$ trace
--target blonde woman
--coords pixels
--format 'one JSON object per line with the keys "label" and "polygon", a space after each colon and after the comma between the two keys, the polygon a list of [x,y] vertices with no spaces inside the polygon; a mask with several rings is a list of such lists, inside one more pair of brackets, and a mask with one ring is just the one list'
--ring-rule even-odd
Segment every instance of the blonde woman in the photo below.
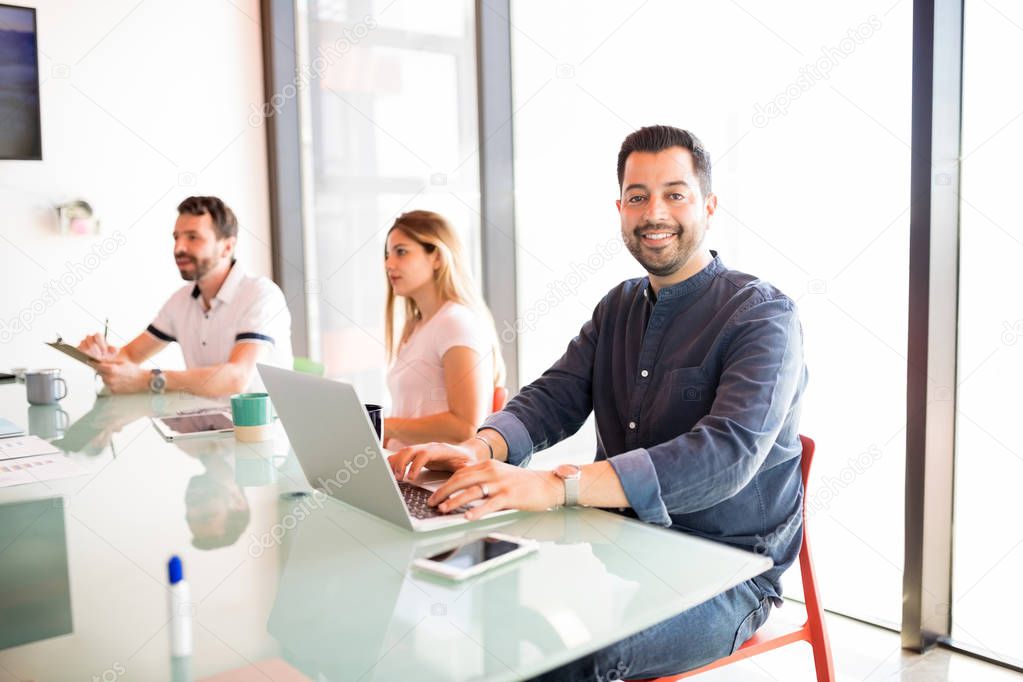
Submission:
{"label": "blonde woman", "polygon": [[468,261],[457,234],[443,217],[430,211],[412,211],[399,216],[386,237],[385,268],[388,282],[385,329],[389,366],[387,381],[392,400],[392,416],[384,420],[385,447],[395,450],[410,445],[434,441],[456,443],[471,438],[492,408],[495,388],[503,386],[505,370],[492,317],[477,289],[468,269]]}

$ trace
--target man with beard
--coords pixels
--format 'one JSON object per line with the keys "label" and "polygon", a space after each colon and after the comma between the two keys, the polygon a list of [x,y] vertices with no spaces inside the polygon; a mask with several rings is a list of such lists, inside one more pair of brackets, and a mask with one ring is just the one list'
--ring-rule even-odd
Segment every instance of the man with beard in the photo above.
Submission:
{"label": "man with beard", "polygon": [[[112,393],[184,391],[199,395],[222,396],[244,391],[259,380],[254,367],[259,362],[290,368],[292,363],[290,315],[282,291],[268,278],[247,275],[234,259],[238,225],[234,212],[215,196],[192,196],[180,203],[173,234],[175,262],[182,278],[190,283],[173,294],[146,330],[121,349],[107,344],[103,334],[91,334],[77,347],[100,361],[95,367]],[[141,368],[140,364],[172,342],[180,343],[187,369],[180,371]]]}
{"label": "man with beard", "polygon": [[[396,476],[414,478],[424,465],[456,472],[429,500],[444,512],[477,499],[483,502],[465,514],[472,519],[505,508],[543,510],[570,504],[610,508],[644,521],[771,556],[775,567],[681,614],[543,676],[553,680],[639,679],[670,675],[693,669],[734,652],[765,621],[772,606],[781,604],[780,576],[797,557],[801,539],[799,405],[806,382],[801,330],[794,302],[765,281],[730,269],[703,243],[719,201],[711,191],[711,161],[701,142],[687,130],[654,125],[629,134],[618,155],[619,211],[623,241],[649,276],[625,281],[607,293],[560,360],[481,426],[475,438],[458,445],[432,444],[408,447],[389,457]],[[563,465],[550,472],[525,468],[532,455],[575,433],[593,411],[599,443],[593,464]]]}

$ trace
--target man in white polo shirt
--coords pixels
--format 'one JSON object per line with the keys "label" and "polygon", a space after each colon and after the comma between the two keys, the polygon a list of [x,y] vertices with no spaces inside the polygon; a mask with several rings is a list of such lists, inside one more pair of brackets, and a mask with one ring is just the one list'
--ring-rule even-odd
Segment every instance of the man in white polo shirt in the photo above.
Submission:
{"label": "man in white polo shirt", "polygon": [[[241,392],[259,384],[255,366],[259,362],[290,368],[292,364],[290,315],[282,292],[269,278],[246,275],[234,258],[238,226],[234,213],[218,197],[192,196],[180,203],[173,235],[175,262],[183,279],[192,283],[175,291],[146,330],[121,349],[106,343],[102,334],[92,334],[79,344],[79,349],[102,360],[96,369],[113,393],[184,391],[199,395],[220,396]],[[181,346],[187,369],[179,371],[140,368],[140,364],[172,342]]]}

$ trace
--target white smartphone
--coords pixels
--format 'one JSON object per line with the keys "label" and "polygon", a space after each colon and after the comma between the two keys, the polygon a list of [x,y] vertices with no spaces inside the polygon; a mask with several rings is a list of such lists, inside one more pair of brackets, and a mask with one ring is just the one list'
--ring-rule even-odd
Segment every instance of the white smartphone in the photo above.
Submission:
{"label": "white smartphone", "polygon": [[446,577],[453,580],[463,580],[512,561],[537,550],[538,542],[531,540],[499,533],[492,533],[484,537],[480,538],[428,557],[415,560],[412,564],[418,569]]}

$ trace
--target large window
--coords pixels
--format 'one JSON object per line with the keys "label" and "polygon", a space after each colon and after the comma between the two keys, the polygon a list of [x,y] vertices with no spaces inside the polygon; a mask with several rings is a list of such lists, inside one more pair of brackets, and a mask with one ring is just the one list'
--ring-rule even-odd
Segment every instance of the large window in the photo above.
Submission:
{"label": "large window", "polygon": [[310,330],[310,355],[326,363],[328,374],[353,382],[367,400],[378,400],[384,391],[384,294],[383,252],[386,233],[398,214],[413,209],[430,209],[445,215],[459,232],[479,267],[479,192],[474,14],[471,2],[424,3],[413,0],[304,1],[298,3],[303,159],[306,180],[305,271]]}
{"label": "large window", "polygon": [[1017,581],[1023,570],[1023,532],[1018,521],[1023,515],[1023,435],[1018,431],[1020,402],[1012,388],[1023,383],[1023,305],[1019,302],[1017,273],[1023,254],[1023,240],[1016,197],[1021,177],[1017,156],[1023,145],[1023,92],[990,74],[1005,73],[1007,65],[1023,63],[1023,12],[1017,2],[970,2],[965,3],[964,36],[963,111],[960,202],[960,298],[953,585],[952,634],[956,642],[1023,666],[1019,645],[1021,633],[1017,615],[1023,604]]}
{"label": "large window", "polygon": [[[810,380],[801,429],[817,441],[819,453],[808,500],[816,559],[829,608],[896,627],[901,618],[910,134],[912,3],[875,2],[834,4],[822,13],[819,4],[628,2],[580,17],[578,3],[566,1],[512,3],[517,235],[520,375],[523,384],[539,375],[563,350],[605,292],[622,279],[643,274],[619,241],[615,160],[622,137],[641,126],[660,122],[688,128],[703,138],[714,160],[714,185],[721,202],[709,239],[729,266],[768,278],[800,303]],[[592,424],[559,449],[564,457],[591,458],[595,447]],[[798,579],[790,579],[789,594],[798,594]]]}
{"label": "large window", "polygon": [[[276,237],[297,251],[295,197],[301,194],[303,258],[288,252],[277,268],[290,301],[306,300],[309,356],[326,361],[328,373],[354,382],[369,400],[383,394],[383,247],[386,230],[401,211],[425,207],[447,214],[468,244],[477,274],[482,254],[491,265],[489,283],[501,340],[517,348],[519,384],[537,377],[561,354],[609,287],[643,273],[620,242],[614,160],[623,137],[640,126],[663,122],[688,128],[702,137],[713,157],[714,188],[721,202],[708,239],[729,266],[759,275],[785,290],[800,306],[810,378],[801,426],[819,446],[806,506],[827,608],[897,628],[905,610],[904,645],[916,647],[950,635],[954,644],[1020,664],[1013,618],[1022,600],[1010,589],[1023,564],[1023,539],[1013,523],[1022,513],[1023,442],[1014,430],[1016,405],[1004,388],[1023,375],[1023,313],[1014,302],[1016,261],[1023,255],[1023,234],[1016,228],[1014,151],[1023,146],[1023,95],[1001,76],[1022,60],[1023,10],[1007,0],[967,2],[961,37],[959,1],[831,3],[825,11],[809,0],[771,5],[744,0],[709,4],[632,0],[580,14],[578,2],[510,0],[512,116],[508,120],[504,43],[486,17],[504,18],[504,4],[483,4],[485,101],[478,106],[474,2],[296,0],[298,74],[267,103],[272,110],[296,96],[301,105],[301,163],[296,161],[286,119],[271,138],[286,158],[279,173]],[[509,136],[514,144],[514,269],[506,258],[507,241],[490,240],[480,255],[479,111],[487,127],[487,235],[510,236],[508,191],[500,175]],[[533,463],[592,459],[596,444],[592,423]],[[913,348],[940,372],[951,371],[951,349],[957,350],[957,380],[930,386],[906,359],[912,321]],[[948,501],[952,428],[936,401],[955,401],[954,528],[940,506]],[[958,335],[953,347],[952,318],[937,308],[958,294]],[[929,173],[927,154],[935,165],[961,162],[961,187],[954,171]],[[905,523],[917,524],[926,510],[928,531],[904,539]],[[932,409],[907,404],[907,369],[912,387]],[[961,154],[955,153],[958,95],[962,96]],[[276,81],[293,66],[270,52]],[[263,38],[291,55],[290,35]],[[958,192],[958,216],[943,203],[950,186]],[[515,306],[502,278],[515,269]],[[942,565],[953,539],[952,585]],[[963,38],[963,81],[957,79],[959,38]],[[913,207],[914,230],[910,241],[910,193],[923,199]],[[791,572],[786,593],[799,596],[799,583]]]}

